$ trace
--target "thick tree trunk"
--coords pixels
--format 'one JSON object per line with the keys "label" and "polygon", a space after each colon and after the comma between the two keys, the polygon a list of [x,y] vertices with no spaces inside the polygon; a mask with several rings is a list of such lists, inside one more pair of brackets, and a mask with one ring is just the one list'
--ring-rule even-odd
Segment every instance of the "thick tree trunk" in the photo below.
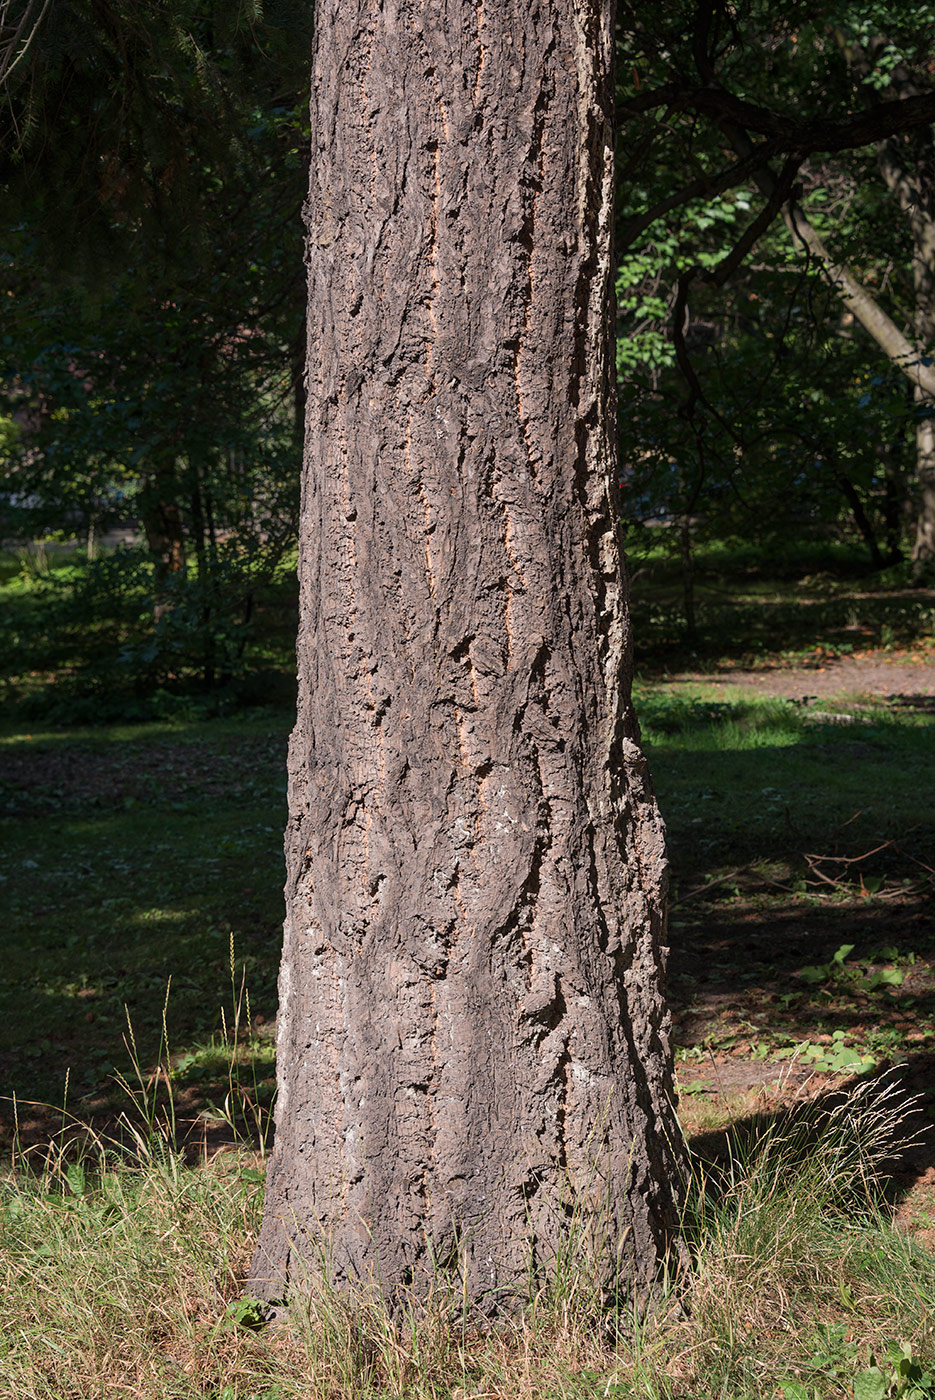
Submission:
{"label": "thick tree trunk", "polygon": [[334,1281],[376,1277],[391,1290],[439,1269],[461,1271],[469,1297],[515,1297],[573,1227],[599,1230],[605,1280],[643,1289],[677,1226],[678,1131],[671,1105],[669,1026],[663,1000],[664,836],[630,706],[627,618],[612,491],[616,479],[610,248],[612,186],[612,16],[601,0],[508,0],[459,6],[322,5],[313,78],[308,408],[300,566],[299,711],[290,754],[287,909],[278,1038],[279,1100],[266,1210],[249,1288],[267,1299],[288,1295],[327,1257]]}

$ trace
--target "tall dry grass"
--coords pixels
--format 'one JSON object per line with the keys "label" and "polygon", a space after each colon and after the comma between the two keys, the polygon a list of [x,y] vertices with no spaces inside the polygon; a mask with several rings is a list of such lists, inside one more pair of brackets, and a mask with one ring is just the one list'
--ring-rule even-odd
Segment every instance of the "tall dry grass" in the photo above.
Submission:
{"label": "tall dry grass", "polygon": [[661,1282],[656,1306],[643,1318],[611,1310],[590,1284],[586,1259],[532,1279],[525,1311],[492,1327],[467,1323],[460,1296],[442,1288],[391,1313],[375,1288],[340,1293],[318,1274],[283,1326],[253,1329],[257,1311],[239,1297],[261,1211],[262,1165],[255,1156],[238,1149],[186,1166],[169,1137],[148,1123],[120,1153],[102,1139],[68,1132],[42,1159],[15,1163],[0,1182],[0,1297],[0,1396],[5,1400],[196,1400],[526,1400],[640,1396],[653,1400],[764,1400],[797,1383],[801,1393],[838,1400],[852,1395],[855,1376],[889,1342],[903,1342],[917,1355],[934,1355],[935,1259],[895,1229],[879,1188],[905,1109],[894,1089],[863,1084],[829,1107],[813,1106],[756,1128],[715,1167],[695,1170],[686,1230],[695,1261],[691,1271]]}

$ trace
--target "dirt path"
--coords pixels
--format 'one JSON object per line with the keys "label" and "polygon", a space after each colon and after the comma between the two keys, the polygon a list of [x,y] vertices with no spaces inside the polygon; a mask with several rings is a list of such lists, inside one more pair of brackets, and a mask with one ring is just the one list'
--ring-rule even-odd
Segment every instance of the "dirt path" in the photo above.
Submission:
{"label": "dirt path", "polygon": [[[852,1081],[849,1073],[817,1073],[806,1059],[775,1059],[758,1039],[764,1027],[781,1025],[788,1016],[792,1039],[832,1042],[825,1020],[834,1021],[835,1009],[816,1006],[816,1027],[802,1026],[802,1011],[778,1009],[796,985],[794,972],[815,959],[814,948],[856,942],[915,946],[931,915],[918,901],[833,901],[823,908],[810,901],[766,902],[753,899],[673,910],[672,1002],[681,1061],[677,1067],[682,1121],[700,1154],[718,1156],[722,1127],[763,1112],[768,1116]],[[750,669],[725,667],[714,673],[686,671],[653,678],[660,688],[715,686],[726,701],[757,695],[782,697],[801,702],[838,700],[846,712],[870,701],[884,701],[894,708],[935,713],[935,651],[921,649],[914,651],[867,651],[841,657],[820,654],[805,664],[785,666],[778,662]],[[912,1121],[918,1139],[895,1155],[894,1187],[901,1221],[932,1248],[935,1243],[935,1141],[935,1126],[919,1117]],[[920,1096],[931,1119],[935,1119],[935,1048],[931,1036],[907,1030],[899,1075],[908,1090]],[[933,996],[933,964],[920,960],[906,981],[918,1004],[905,1012],[907,1029]],[[869,1001],[864,1021],[840,1015],[839,1026],[860,1036],[878,1030]],[[746,975],[738,975],[738,950],[742,950]],[[711,1036],[717,1048],[707,1049]]]}
{"label": "dirt path", "polygon": [[787,667],[775,663],[754,669],[723,669],[717,672],[679,672],[656,680],[664,684],[709,684],[764,695],[782,696],[794,699],[841,697],[865,697],[883,698],[894,704],[908,707],[930,709],[935,701],[935,656],[930,650],[909,652],[869,651],[850,656],[817,658],[812,664]]}

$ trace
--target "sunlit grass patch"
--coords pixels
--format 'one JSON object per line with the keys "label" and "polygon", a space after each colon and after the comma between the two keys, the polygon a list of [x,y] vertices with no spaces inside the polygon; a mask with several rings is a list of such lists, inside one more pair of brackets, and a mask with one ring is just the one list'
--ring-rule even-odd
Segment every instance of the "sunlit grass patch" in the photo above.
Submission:
{"label": "sunlit grass patch", "polygon": [[878,1084],[866,1083],[839,1099],[739,1125],[715,1159],[693,1167],[685,1221],[693,1263],[662,1276],[655,1304],[644,1316],[615,1306],[590,1285],[586,1258],[575,1279],[560,1269],[533,1278],[526,1307],[492,1326],[471,1321],[455,1288],[440,1285],[391,1309],[375,1287],[334,1290],[323,1275],[313,1277],[282,1325],[265,1328],[263,1310],[241,1292],[262,1208],[262,1163],[236,1150],[187,1166],[165,1138],[140,1132],[132,1160],[99,1136],[67,1134],[38,1160],[19,1162],[0,1182],[0,1273],[5,1323],[0,1342],[0,1394],[30,1400],[83,1400],[96,1393],[159,1400],[483,1400],[592,1400],[641,1396],[646,1400],[766,1400],[783,1396],[849,1400],[874,1355],[888,1366],[891,1352],[921,1363],[934,1358],[935,1258],[896,1230],[879,1191],[897,1139],[905,1136],[902,1104]]}
{"label": "sunlit grass patch", "polygon": [[773,1396],[783,1383],[807,1383],[819,1397],[852,1396],[856,1378],[891,1344],[904,1341],[916,1355],[935,1356],[932,1319],[935,1302],[935,1257],[896,1229],[881,1196],[887,1169],[913,1121],[911,1105],[880,1081],[868,1081],[841,1095],[735,1129],[717,1163],[696,1168],[691,1205],[697,1267],[689,1292],[690,1315],[683,1325],[689,1374],[672,1394]]}
{"label": "sunlit grass patch", "polygon": [[730,750],[794,744],[803,733],[803,716],[799,707],[782,698],[728,699],[722,692],[685,687],[678,689],[637,687],[636,704],[644,739],[649,744],[661,744],[671,748]]}
{"label": "sunlit grass patch", "polygon": [[935,786],[935,715],[881,705],[841,708],[840,702],[807,706],[779,698],[741,695],[727,686],[636,688],[636,704],[676,868],[718,877],[724,869],[759,861],[784,861],[805,851],[833,853],[840,837],[847,845],[846,854],[903,836],[924,861],[934,831],[929,793]]}
{"label": "sunlit grass patch", "polygon": [[225,1322],[225,1307],[236,1296],[260,1205],[259,1183],[236,1163],[219,1162],[196,1169],[185,1168],[176,1156],[155,1154],[141,1166],[124,1167],[110,1161],[103,1143],[91,1141],[77,1160],[50,1161],[37,1172],[21,1167],[3,1180],[0,1285],[4,1299],[5,1324],[0,1335],[0,1394],[47,1400],[82,1400],[89,1395],[190,1396],[208,1394],[229,1375],[237,1384],[242,1340]]}

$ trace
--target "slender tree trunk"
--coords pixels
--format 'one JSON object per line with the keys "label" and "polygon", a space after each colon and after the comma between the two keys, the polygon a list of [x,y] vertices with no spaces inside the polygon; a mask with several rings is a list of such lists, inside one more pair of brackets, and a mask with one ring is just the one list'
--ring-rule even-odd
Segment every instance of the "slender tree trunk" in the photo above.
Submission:
{"label": "slender tree trunk", "polygon": [[207,691],[214,688],[216,677],[216,650],[214,628],[212,579],[214,574],[213,529],[209,523],[208,500],[207,493],[202,492],[200,471],[195,463],[190,463],[191,481],[190,507],[192,522],[192,533],[198,573],[198,586],[201,599],[201,616],[202,684]]}
{"label": "slender tree trunk", "polygon": [[[930,374],[935,366],[935,147],[930,126],[884,140],[878,147],[879,172],[909,221],[913,239],[914,327],[917,356]],[[935,385],[916,380],[913,396],[916,409],[915,477],[912,484],[913,534],[910,558],[917,574],[935,561]],[[901,98],[915,97],[920,91],[915,76],[900,63],[890,75],[890,93]],[[863,77],[870,71],[867,51],[853,44],[846,51],[849,61]],[[888,42],[881,35],[870,41],[870,48],[878,50]]]}
{"label": "slender tree trunk", "polygon": [[915,526],[911,557],[914,568],[918,573],[935,559],[935,418],[935,403],[917,389],[914,394],[917,406],[918,417],[916,428]]}
{"label": "slender tree trunk", "polygon": [[[935,398],[917,385],[914,390],[916,413],[915,528],[911,557],[915,571],[920,572],[935,561]],[[935,352],[935,226],[930,216],[913,222],[915,239],[913,266],[915,298],[915,328],[917,342],[930,360]],[[924,142],[920,139],[920,150],[917,165],[919,187],[924,185],[928,204],[935,204],[935,174],[932,169],[932,140],[927,132]]]}
{"label": "slender tree trunk", "polygon": [[694,576],[694,556],[693,552],[691,518],[688,514],[683,514],[679,524],[679,536],[683,597],[683,607],[687,639],[691,642],[697,641],[697,629],[695,605]]}
{"label": "slender tree trunk", "polygon": [[548,1264],[577,1217],[591,1223],[606,1282],[645,1288],[677,1226],[678,1154],[664,990],[664,836],[629,701],[630,649],[612,484],[616,481],[612,291],[612,16],[601,0],[506,0],[455,8],[426,4],[321,6],[312,87],[308,402],[300,566],[299,711],[291,746],[285,942],[280,983],[276,1140],[250,1290],[269,1299],[300,1290],[325,1251],[335,1282],[376,1277],[391,1290],[450,1267],[471,1296],[516,1300],[533,1268]]}
{"label": "slender tree trunk", "polygon": [[157,461],[142,495],[142,524],[154,570],[154,617],[158,623],[169,608],[168,593],[172,577],[185,574],[186,565],[183,518],[178,499],[180,488],[174,455]]}
{"label": "slender tree trunk", "polygon": [[[873,568],[883,569],[889,561],[882,553],[871,521],[867,514],[859,494],[853,483],[839,467],[835,467],[834,478],[841,492],[849,504],[855,524],[868,548]],[[834,460],[834,452],[826,450],[825,455]]]}
{"label": "slender tree trunk", "polygon": [[[902,546],[906,529],[910,521],[911,504],[906,484],[907,456],[914,453],[914,430],[912,434],[913,442],[909,443],[910,415],[903,415],[897,419],[892,435],[878,444],[878,454],[882,463],[883,479],[883,491],[881,507],[885,539],[886,561],[888,565],[900,562],[905,557]],[[914,402],[914,388],[906,382],[905,390],[909,406]]]}

